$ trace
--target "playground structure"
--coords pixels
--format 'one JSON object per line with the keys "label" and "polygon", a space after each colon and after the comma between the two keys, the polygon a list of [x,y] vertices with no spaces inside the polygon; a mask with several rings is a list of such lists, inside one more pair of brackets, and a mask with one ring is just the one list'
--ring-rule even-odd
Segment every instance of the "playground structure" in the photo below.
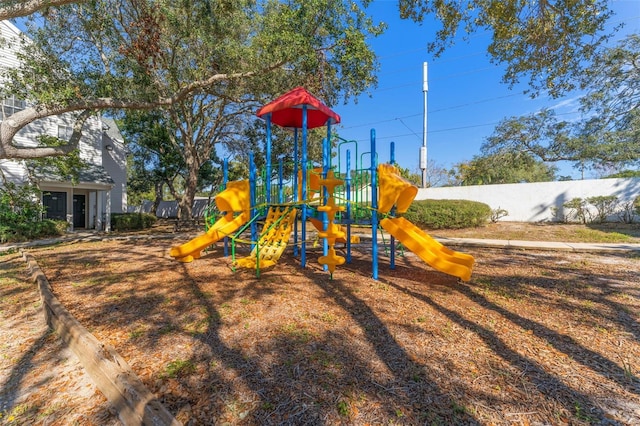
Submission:
{"label": "playground structure", "polygon": [[[448,249],[409,221],[397,215],[405,213],[415,198],[418,188],[401,177],[394,163],[394,143],[391,143],[390,164],[377,164],[375,129],[370,132],[371,151],[358,156],[356,141],[341,140],[337,145],[337,165],[332,164],[331,126],[340,122],[339,116],[303,88],[298,87],[262,107],[256,114],[266,121],[265,170],[259,177],[251,154],[249,160],[249,179],[228,182],[227,161],[224,165],[224,181],[227,187],[215,197],[215,204],[223,216],[210,224],[206,233],[170,250],[170,255],[182,262],[190,262],[200,257],[203,250],[220,240],[224,240],[224,255],[228,256],[228,245],[230,241],[234,267],[254,268],[259,276],[260,269],[275,265],[293,236],[293,253],[300,258],[301,267],[306,267],[308,243],[306,225],[308,221],[315,226],[323,243],[323,254],[317,261],[333,275],[337,266],[351,262],[351,244],[360,242],[358,236],[352,234],[352,226],[364,226],[371,229],[372,278],[378,279],[379,255],[378,233],[385,229],[390,235],[389,255],[391,269],[395,269],[396,239],[433,268],[466,281],[470,279],[475,259],[470,255]],[[271,124],[293,129],[294,138],[292,171],[285,181],[283,160],[279,159],[277,176],[272,173],[271,152]],[[323,161],[320,167],[313,165],[308,159],[307,141],[309,128],[327,127],[327,135],[323,142]],[[237,259],[235,247],[240,243],[251,243],[252,251],[248,257]],[[346,257],[337,254],[335,243],[343,243]],[[352,170],[350,144],[354,144],[356,164]],[[341,153],[346,144],[346,161],[342,174]],[[364,155],[370,156],[370,164],[364,168],[362,164]],[[245,231],[250,231],[250,240],[244,240]],[[262,231],[258,234],[258,224],[263,221]]]}

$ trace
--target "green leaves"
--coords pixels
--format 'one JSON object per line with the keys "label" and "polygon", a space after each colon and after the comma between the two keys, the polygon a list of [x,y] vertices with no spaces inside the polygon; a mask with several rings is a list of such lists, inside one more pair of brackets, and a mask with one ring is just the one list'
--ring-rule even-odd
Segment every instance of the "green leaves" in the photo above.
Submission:
{"label": "green leaves", "polygon": [[525,1],[519,0],[446,0],[424,1],[400,0],[399,5],[401,17],[421,22],[427,15],[433,15],[442,26],[437,32],[435,40],[428,45],[430,50],[439,56],[453,41],[461,30],[464,39],[474,32],[489,31],[493,37],[488,49],[492,62],[506,65],[503,81],[512,86],[518,83],[521,78],[529,78],[530,93],[534,96],[544,92],[555,98],[578,87],[584,72],[599,50],[617,29],[605,34],[604,25],[612,15],[607,0],[586,0],[582,1],[568,0]]}
{"label": "green leaves", "polygon": [[617,45],[604,51],[596,57],[593,67],[585,74],[583,84],[588,92],[580,100],[583,118],[570,122],[558,120],[554,111],[546,109],[534,114],[518,117],[511,117],[502,121],[482,146],[483,154],[488,155],[503,151],[528,153],[546,162],[569,161],[579,168],[598,168],[639,164],[640,158],[640,71],[637,66],[640,55],[640,35],[631,35]]}
{"label": "green leaves", "polygon": [[456,176],[461,185],[477,185],[551,181],[555,179],[556,167],[547,165],[529,153],[506,149],[501,151],[474,157],[471,161],[456,165]]}

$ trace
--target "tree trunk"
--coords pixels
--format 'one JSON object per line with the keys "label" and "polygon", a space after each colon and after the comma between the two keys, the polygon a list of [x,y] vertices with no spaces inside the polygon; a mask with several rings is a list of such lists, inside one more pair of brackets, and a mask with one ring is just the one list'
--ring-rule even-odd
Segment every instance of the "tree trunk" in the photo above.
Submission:
{"label": "tree trunk", "polygon": [[164,183],[162,182],[156,182],[154,188],[155,192],[155,196],[151,211],[153,213],[152,214],[156,215],[157,210],[161,201],[163,201],[163,189]]}
{"label": "tree trunk", "polygon": [[185,190],[184,194],[179,201],[179,206],[178,219],[187,220],[192,218],[193,205],[197,189],[198,179],[198,171],[199,167],[195,167],[191,165],[189,159],[187,159],[187,166],[188,174],[185,183]]}

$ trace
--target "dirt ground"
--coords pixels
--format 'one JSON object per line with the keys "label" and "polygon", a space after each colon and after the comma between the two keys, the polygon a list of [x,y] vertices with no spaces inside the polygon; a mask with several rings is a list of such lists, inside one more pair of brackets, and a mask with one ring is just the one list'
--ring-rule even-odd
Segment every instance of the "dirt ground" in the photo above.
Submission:
{"label": "dirt ground", "polygon": [[[220,246],[192,264],[177,263],[167,255],[171,245],[186,241],[184,236],[169,241],[156,239],[68,244],[30,250],[50,280],[57,297],[98,339],[114,346],[148,387],[177,418],[187,424],[328,424],[514,424],[533,425],[640,424],[640,258],[625,255],[456,248],[475,256],[477,262],[471,282],[465,283],[433,270],[409,252],[397,258],[396,270],[390,270],[387,257],[380,258],[379,281],[371,280],[371,262],[366,247],[353,253],[352,263],[340,266],[332,278],[316,262],[319,252],[310,248],[307,267],[303,269],[289,249],[277,265],[256,277],[252,270],[232,271],[230,259],[222,257]],[[63,381],[59,383],[59,361],[44,358],[60,357],[61,347],[45,356],[41,345],[58,341],[45,331],[37,331],[22,358],[6,359],[15,351],[11,343],[3,343],[1,403],[6,404],[6,388],[33,388],[40,399],[20,401],[15,390],[13,404],[0,407],[4,423],[73,424],[72,415],[79,416],[78,424],[117,424],[103,398],[87,383],[80,406],[52,405],[45,417],[46,398],[71,389],[64,389],[70,368],[63,369]],[[0,287],[1,342],[23,327],[16,318],[35,310],[37,302],[23,302],[30,290],[16,276],[14,287]],[[14,253],[0,257],[3,270],[20,261]],[[20,371],[36,369],[51,366],[46,379]]]}

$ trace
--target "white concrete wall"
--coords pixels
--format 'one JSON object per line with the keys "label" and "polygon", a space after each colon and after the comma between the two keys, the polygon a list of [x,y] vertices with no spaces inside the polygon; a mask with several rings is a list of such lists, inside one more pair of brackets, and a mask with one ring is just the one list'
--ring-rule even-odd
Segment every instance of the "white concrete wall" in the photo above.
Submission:
{"label": "white concrete wall", "polygon": [[[624,202],[633,200],[640,195],[640,178],[628,179],[607,179],[530,183],[451,187],[428,188],[419,190],[415,200],[434,199],[459,199],[483,202],[493,209],[501,208],[508,211],[509,215],[500,219],[506,221],[536,222],[541,221],[558,221],[568,213],[563,207],[563,204],[575,198],[586,198],[596,196],[605,196],[614,195]],[[554,208],[557,209],[557,216],[554,216]],[[618,220],[613,216],[610,220]]]}

